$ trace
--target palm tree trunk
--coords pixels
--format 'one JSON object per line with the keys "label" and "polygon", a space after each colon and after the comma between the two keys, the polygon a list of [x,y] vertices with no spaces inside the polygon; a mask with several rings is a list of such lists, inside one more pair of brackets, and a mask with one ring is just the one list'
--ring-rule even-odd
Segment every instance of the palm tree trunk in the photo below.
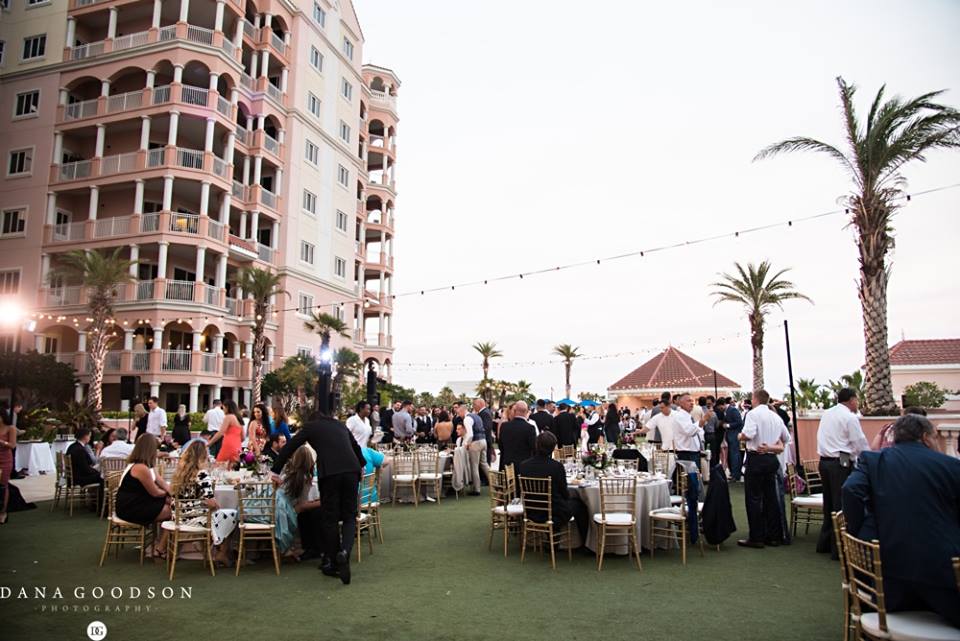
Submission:
{"label": "palm tree trunk", "polygon": [[753,376],[753,392],[764,388],[763,346],[764,332],[762,321],[759,323],[751,323],[751,337]]}
{"label": "palm tree trunk", "polygon": [[[262,382],[263,378],[262,369],[262,359],[265,342],[264,331],[264,324],[261,320],[254,325],[254,335],[252,361],[253,370],[252,375],[252,395],[251,406],[261,403]],[[265,314],[258,311],[258,316],[265,319]]]}
{"label": "palm tree trunk", "polygon": [[572,362],[565,362],[565,398],[569,399],[571,392],[571,378]]}
{"label": "palm tree trunk", "polygon": [[102,388],[105,359],[108,345],[108,338],[105,328],[105,319],[100,312],[94,312],[94,322],[88,331],[90,335],[90,345],[89,356],[91,360],[91,379],[88,398],[88,403],[98,412],[102,410],[103,393]]}
{"label": "palm tree trunk", "polygon": [[888,275],[883,257],[871,260],[861,241],[861,278],[859,290],[864,325],[865,359],[864,395],[865,405],[864,412],[873,415],[896,415],[898,412],[892,389],[888,345],[887,308],[887,291]]}
{"label": "palm tree trunk", "polygon": [[483,374],[483,380],[487,380],[488,379],[488,375],[489,363],[488,361],[485,357],[482,364]]}

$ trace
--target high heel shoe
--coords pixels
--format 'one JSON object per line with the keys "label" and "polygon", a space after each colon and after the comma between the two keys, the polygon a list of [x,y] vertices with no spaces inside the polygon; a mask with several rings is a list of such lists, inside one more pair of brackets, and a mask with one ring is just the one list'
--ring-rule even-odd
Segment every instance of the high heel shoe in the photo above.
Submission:
{"label": "high heel shoe", "polygon": [[8,514],[4,513],[0,519],[0,525],[3,525],[7,523],[8,518]]}

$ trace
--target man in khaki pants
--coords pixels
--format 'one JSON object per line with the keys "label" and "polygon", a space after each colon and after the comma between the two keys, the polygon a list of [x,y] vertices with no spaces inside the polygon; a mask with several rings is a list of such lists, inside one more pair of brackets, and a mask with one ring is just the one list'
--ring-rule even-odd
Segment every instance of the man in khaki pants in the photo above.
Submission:
{"label": "man in khaki pants", "polygon": [[473,484],[473,490],[469,493],[473,495],[480,495],[481,479],[481,474],[486,475],[489,470],[487,459],[487,442],[483,422],[480,416],[472,412],[467,414],[466,405],[459,405],[458,410],[459,416],[463,419],[464,429],[463,444],[467,449],[469,460],[469,474]]}

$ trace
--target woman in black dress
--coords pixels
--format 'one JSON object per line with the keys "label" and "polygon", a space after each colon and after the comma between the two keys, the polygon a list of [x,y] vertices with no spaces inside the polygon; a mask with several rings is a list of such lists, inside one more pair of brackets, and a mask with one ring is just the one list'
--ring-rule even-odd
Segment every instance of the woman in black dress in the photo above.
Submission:
{"label": "woman in black dress", "polygon": [[[171,519],[172,515],[169,499],[169,488],[161,476],[157,475],[154,469],[157,458],[158,444],[156,438],[138,439],[127,461],[127,466],[123,473],[116,496],[115,511],[117,517],[125,521],[145,526]],[[155,554],[165,546],[166,531],[162,531],[160,539],[154,547]]]}
{"label": "woman in black dress", "polygon": [[174,425],[172,435],[172,439],[178,448],[182,448],[191,438],[191,434],[190,425],[191,421],[185,405],[181,404],[178,408],[178,411],[173,420]]}

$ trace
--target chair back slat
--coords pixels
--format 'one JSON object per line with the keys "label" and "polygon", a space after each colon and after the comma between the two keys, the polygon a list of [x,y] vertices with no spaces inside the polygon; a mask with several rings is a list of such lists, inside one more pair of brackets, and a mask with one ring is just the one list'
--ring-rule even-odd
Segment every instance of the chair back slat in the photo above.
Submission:
{"label": "chair back slat", "polygon": [[507,474],[505,471],[488,470],[488,477],[490,497],[492,507],[503,506],[507,505],[510,501],[512,497],[509,490],[509,484]]}
{"label": "chair back slat", "polygon": [[599,484],[600,488],[601,514],[617,513],[628,513],[635,519],[636,515],[637,481],[635,476],[629,477],[602,477]]}
{"label": "chair back slat", "polygon": [[417,459],[415,454],[411,452],[400,451],[396,451],[393,456],[392,471],[394,477],[401,475],[412,475],[416,474],[417,464]]}
{"label": "chair back slat", "polygon": [[416,451],[417,468],[418,473],[429,474],[440,474],[439,464],[440,460],[438,450],[427,447],[422,447]]}
{"label": "chair back slat", "polygon": [[205,520],[207,528],[210,526],[211,512],[204,499],[178,497],[174,496],[172,500],[172,505],[173,519],[178,527],[196,519]]}
{"label": "chair back slat", "polygon": [[375,485],[378,479],[378,472],[372,472],[363,475],[360,483],[358,487],[358,508],[362,510],[371,503],[373,498]]}
{"label": "chair back slat", "polygon": [[808,495],[823,492],[822,480],[819,471],[819,460],[803,460],[801,463],[806,481],[805,485],[804,494]]}
{"label": "chair back slat", "polygon": [[842,582],[849,585],[849,580],[843,548],[843,535],[846,531],[845,518],[842,511],[832,512],[832,520],[834,540],[839,557],[841,572]]}
{"label": "chair back slat", "polygon": [[[107,516],[115,516],[115,510],[116,496],[122,477],[122,470],[104,470],[103,475],[105,483],[105,490],[107,493]],[[124,463],[124,459],[117,459]]]}
{"label": "chair back slat", "polygon": [[864,541],[844,531],[842,535],[843,545],[843,554],[846,564],[854,613],[858,618],[863,612],[864,608],[877,612],[881,630],[887,632],[886,613],[883,586],[882,567],[879,541]]}
{"label": "chair back slat", "polygon": [[236,488],[238,499],[238,523],[245,522],[275,524],[276,498],[274,485],[268,482],[248,482],[238,484]]}
{"label": "chair back slat", "polygon": [[111,472],[122,472],[125,468],[127,464],[125,458],[117,457],[109,457],[100,459],[100,467],[101,475],[105,475]]}
{"label": "chair back slat", "polygon": [[521,491],[521,499],[523,506],[525,519],[529,519],[532,514],[545,513],[547,522],[552,521],[552,478],[527,477],[521,476],[519,479]]}

